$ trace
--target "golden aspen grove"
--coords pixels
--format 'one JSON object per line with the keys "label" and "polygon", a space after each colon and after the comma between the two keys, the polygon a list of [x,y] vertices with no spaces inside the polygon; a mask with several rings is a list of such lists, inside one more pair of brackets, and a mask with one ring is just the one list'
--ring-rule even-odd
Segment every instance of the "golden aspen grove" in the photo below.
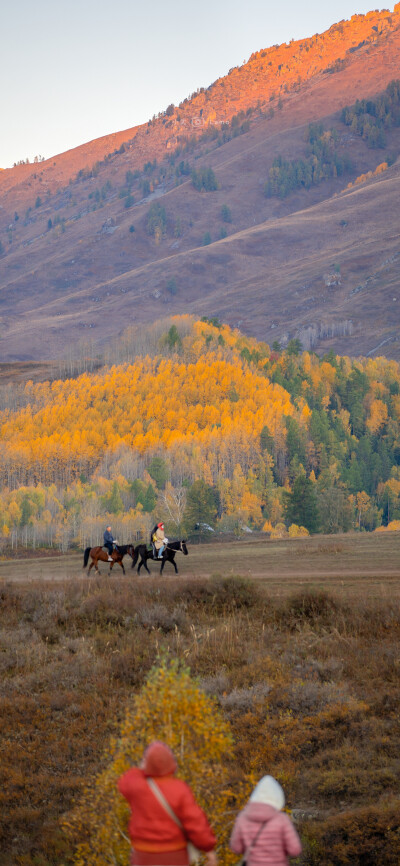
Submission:
{"label": "golden aspen grove", "polygon": [[96,372],[85,372],[75,377],[19,386],[11,401],[4,392],[0,420],[1,534],[4,546],[84,547],[100,538],[105,519],[110,519],[121,543],[147,534],[155,515],[162,513],[171,533],[191,532],[199,522],[223,531],[240,532],[244,527],[282,534],[397,528],[400,515],[400,365],[382,358],[353,360],[330,353],[322,358],[302,350],[298,340],[292,340],[283,351],[277,344],[273,349],[213,320],[197,321],[186,315],[158,323],[140,343],[134,330],[125,332],[119,352],[124,361],[103,358]]}

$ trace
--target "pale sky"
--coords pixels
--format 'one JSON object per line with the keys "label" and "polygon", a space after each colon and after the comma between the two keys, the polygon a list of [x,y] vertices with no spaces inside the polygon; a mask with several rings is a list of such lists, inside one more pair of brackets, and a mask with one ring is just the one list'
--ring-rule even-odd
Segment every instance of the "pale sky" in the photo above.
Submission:
{"label": "pale sky", "polygon": [[243,63],[253,52],[272,45],[321,33],[337,21],[377,8],[373,1],[351,0],[288,0],[280,4],[266,0],[152,0],[20,0],[2,7],[0,49],[0,114],[1,118],[0,167],[6,168],[19,160],[41,155],[47,158],[95,138],[143,123],[172,103],[177,104],[199,87],[206,87],[232,67]]}

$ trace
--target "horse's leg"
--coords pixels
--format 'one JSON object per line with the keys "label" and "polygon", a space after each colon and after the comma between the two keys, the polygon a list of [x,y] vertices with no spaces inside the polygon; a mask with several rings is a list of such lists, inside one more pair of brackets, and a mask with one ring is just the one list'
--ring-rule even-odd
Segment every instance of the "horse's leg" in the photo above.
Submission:
{"label": "horse's leg", "polygon": [[92,568],[94,564],[94,560],[93,559],[88,569],[87,574],[89,576],[91,568]]}
{"label": "horse's leg", "polygon": [[119,562],[117,563],[121,566],[124,576],[125,574],[125,570],[122,560]]}
{"label": "horse's leg", "polygon": [[161,569],[160,573],[161,575],[164,567],[164,564],[167,562],[171,563],[174,566],[176,575],[178,572],[177,566],[176,566],[174,553],[172,553],[172,554],[164,559],[163,560]]}
{"label": "horse's leg", "polygon": [[[149,575],[151,574],[150,570],[148,568],[147,563],[147,559],[152,557],[148,557],[145,555],[146,556],[142,556],[141,566],[142,564]],[[138,568],[138,572],[139,574],[139,570]]]}

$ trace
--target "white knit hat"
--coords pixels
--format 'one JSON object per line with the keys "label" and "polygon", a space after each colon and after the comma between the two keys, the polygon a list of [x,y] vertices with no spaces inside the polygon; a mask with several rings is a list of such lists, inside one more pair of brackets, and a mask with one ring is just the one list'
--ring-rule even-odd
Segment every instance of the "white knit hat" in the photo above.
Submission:
{"label": "white knit hat", "polygon": [[271,775],[265,775],[259,782],[250,796],[250,802],[254,802],[272,806],[279,811],[282,810],[285,804],[285,798],[283,790],[280,784]]}

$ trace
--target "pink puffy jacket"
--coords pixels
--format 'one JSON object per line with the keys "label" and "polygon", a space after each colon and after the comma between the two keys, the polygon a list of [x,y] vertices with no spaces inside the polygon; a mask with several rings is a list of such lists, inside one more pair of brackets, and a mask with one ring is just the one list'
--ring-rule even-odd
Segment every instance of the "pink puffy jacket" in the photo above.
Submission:
{"label": "pink puffy jacket", "polygon": [[248,859],[248,866],[287,866],[289,857],[297,857],[301,852],[302,848],[300,839],[294,826],[288,816],[271,806],[256,802],[250,802],[238,815],[231,835],[230,846],[235,853],[244,854],[260,830],[257,840],[251,850]]}

